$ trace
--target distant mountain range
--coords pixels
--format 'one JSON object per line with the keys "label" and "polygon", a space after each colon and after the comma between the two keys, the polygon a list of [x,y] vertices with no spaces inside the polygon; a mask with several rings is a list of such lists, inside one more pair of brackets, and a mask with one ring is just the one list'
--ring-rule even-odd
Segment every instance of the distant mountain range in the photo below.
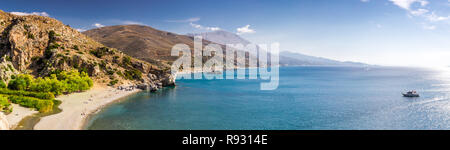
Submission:
{"label": "distant mountain range", "polygon": [[[285,66],[366,66],[367,64],[360,63],[354,62],[343,62],[325,58],[306,55],[287,51],[283,51],[279,53],[280,57],[280,65]],[[246,45],[252,43],[247,40],[243,38],[236,34],[222,30],[218,31],[201,33],[191,33],[186,35],[191,37],[198,36],[202,36],[206,40],[225,45],[226,44],[241,44]]]}
{"label": "distant mountain range", "polygon": [[[171,56],[171,50],[174,45],[182,43],[187,45],[193,50],[194,36],[203,36],[203,46],[213,43],[220,44],[224,49],[226,44],[238,44],[240,43],[244,45],[250,44],[251,42],[233,33],[225,31],[219,31],[181,35],[165,31],[158,30],[148,26],[136,25],[120,25],[116,26],[111,26],[94,29],[83,32],[84,34],[105,45],[111,47],[116,48],[133,57],[153,63],[158,64],[158,63],[169,64],[179,58]],[[361,66],[366,65],[361,63],[344,62],[318,57],[310,56],[292,52],[282,51],[280,54],[280,65],[283,66]],[[256,56],[256,54],[249,54],[252,56]]]}
{"label": "distant mountain range", "polygon": [[250,42],[236,34],[229,32],[221,30],[218,31],[201,33],[190,33],[186,35],[192,37],[197,36],[201,36],[206,40],[221,44],[225,45],[226,44],[241,44],[246,45],[252,43]]}

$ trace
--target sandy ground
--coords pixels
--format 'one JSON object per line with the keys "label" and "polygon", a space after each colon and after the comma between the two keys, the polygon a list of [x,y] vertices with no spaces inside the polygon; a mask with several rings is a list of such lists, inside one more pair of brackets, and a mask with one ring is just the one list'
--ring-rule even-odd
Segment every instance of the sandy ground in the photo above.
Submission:
{"label": "sandy ground", "polygon": [[62,101],[62,104],[59,106],[62,110],[62,112],[54,115],[48,116],[41,118],[40,122],[35,125],[34,130],[81,130],[88,116],[99,111],[101,109],[108,104],[127,96],[142,91],[137,89],[130,91],[124,91],[118,90],[114,88],[108,87],[94,87],[90,90],[85,92],[61,96],[56,98]]}
{"label": "sandy ground", "polygon": [[28,116],[30,116],[36,113],[40,113],[39,112],[33,109],[29,108],[22,107],[17,104],[12,104],[13,106],[13,112],[7,115],[6,116],[7,119],[9,123],[9,128],[12,129],[16,128],[20,121],[24,118]]}

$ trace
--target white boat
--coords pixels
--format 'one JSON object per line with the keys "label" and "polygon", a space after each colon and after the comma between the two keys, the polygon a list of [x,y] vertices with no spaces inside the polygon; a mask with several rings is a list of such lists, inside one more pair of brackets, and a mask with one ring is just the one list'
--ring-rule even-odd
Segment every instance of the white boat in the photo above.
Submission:
{"label": "white boat", "polygon": [[407,93],[403,93],[401,94],[405,97],[420,97],[420,95],[415,91],[409,91]]}

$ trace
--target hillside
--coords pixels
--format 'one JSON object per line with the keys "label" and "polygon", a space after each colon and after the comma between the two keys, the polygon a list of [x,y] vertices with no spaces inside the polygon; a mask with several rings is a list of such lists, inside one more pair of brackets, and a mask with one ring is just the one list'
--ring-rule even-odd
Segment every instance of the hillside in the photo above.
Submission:
{"label": "hillside", "polygon": [[[193,53],[194,41],[194,37],[191,37],[158,30],[148,26],[134,25],[120,25],[118,26],[113,26],[98,28],[83,32],[86,35],[110,47],[116,48],[124,53],[139,59],[144,60],[151,63],[159,64],[163,65],[170,64],[178,58],[178,57],[171,56],[171,51],[173,46],[177,44],[184,44],[188,45]],[[203,39],[202,44],[204,46],[211,44],[218,44],[222,47],[225,56],[225,46],[219,44],[221,43],[216,43]],[[206,62],[210,57],[203,57],[203,62]],[[240,59],[241,61],[236,60],[235,65],[244,60]],[[246,58],[246,62],[249,57]]]}
{"label": "hillside", "polygon": [[173,78],[168,72],[167,66],[152,64],[131,57],[115,49],[107,47],[82,34],[76,30],[55,19],[47,17],[33,15],[29,16],[20,16],[7,13],[0,10],[0,68],[1,66],[0,76],[1,80],[8,81],[11,75],[21,73],[34,75],[36,77],[43,77],[55,72],[76,69],[82,72],[87,72],[96,84],[111,85],[119,85],[126,84],[131,85],[146,84],[150,84],[154,85],[158,83],[169,85],[173,84]]}
{"label": "hillside", "polygon": [[[125,53],[136,58],[150,62],[159,61],[154,63],[168,63],[172,62],[178,58],[170,55],[172,47],[177,44],[186,44],[193,49],[194,43],[193,38],[186,36],[158,30],[147,26],[135,25],[121,25],[117,26],[111,26],[94,29],[87,31],[82,33],[105,45],[111,47],[116,48]],[[204,45],[212,43],[207,41],[203,41]]]}

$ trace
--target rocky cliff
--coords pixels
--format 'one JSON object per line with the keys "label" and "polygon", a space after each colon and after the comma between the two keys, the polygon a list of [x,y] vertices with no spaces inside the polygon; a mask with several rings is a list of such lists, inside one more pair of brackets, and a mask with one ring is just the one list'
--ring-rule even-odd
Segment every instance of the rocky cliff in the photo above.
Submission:
{"label": "rocky cliff", "polygon": [[20,16],[7,13],[0,10],[0,80],[7,80],[11,74],[24,73],[28,73],[37,76],[45,76],[56,71],[65,71],[75,69],[87,72],[97,84],[114,85],[139,85],[143,84],[148,85],[156,85],[161,84],[164,86],[174,85],[174,81],[169,71],[168,65],[160,64],[153,64],[133,58],[115,49],[107,47],[93,40],[67,25],[55,19],[47,17],[33,15],[27,16]]}

